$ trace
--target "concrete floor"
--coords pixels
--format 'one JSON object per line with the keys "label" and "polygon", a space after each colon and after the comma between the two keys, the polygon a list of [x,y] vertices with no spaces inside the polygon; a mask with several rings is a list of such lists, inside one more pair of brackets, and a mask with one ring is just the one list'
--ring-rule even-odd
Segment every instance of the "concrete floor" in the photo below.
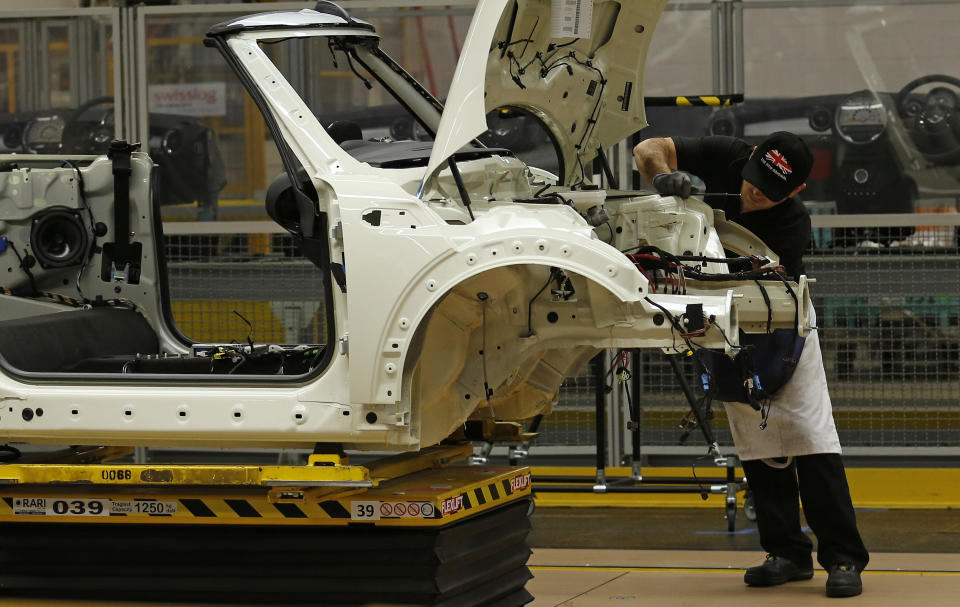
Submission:
{"label": "concrete floor", "polygon": [[[530,607],[598,607],[636,605],[663,607],[751,607],[792,607],[838,603],[824,595],[826,573],[818,569],[812,580],[791,583],[771,588],[754,588],[743,585],[743,569],[763,562],[763,552],[721,551],[598,550],[544,549],[535,551],[530,566],[535,577],[526,586],[536,598]],[[960,554],[873,553],[870,569],[863,574],[864,594],[844,600],[843,604],[877,607],[902,607],[912,605],[927,607],[956,607],[960,593]]]}
{"label": "concrete floor", "polygon": [[[833,601],[824,595],[826,573],[818,568],[813,579],[773,588],[749,588],[743,584],[743,569],[762,563],[763,557],[754,523],[740,519],[733,534],[726,532],[726,523],[719,509],[703,508],[668,509],[652,508],[539,508],[534,515],[534,530],[529,540],[535,551],[530,563],[534,578],[526,586],[536,598],[531,607],[596,607],[632,605],[725,607],[813,605]],[[846,600],[849,604],[898,607],[913,604],[934,607],[956,607],[960,594],[960,510],[857,510],[861,534],[872,555],[868,570],[863,574],[864,595]]]}

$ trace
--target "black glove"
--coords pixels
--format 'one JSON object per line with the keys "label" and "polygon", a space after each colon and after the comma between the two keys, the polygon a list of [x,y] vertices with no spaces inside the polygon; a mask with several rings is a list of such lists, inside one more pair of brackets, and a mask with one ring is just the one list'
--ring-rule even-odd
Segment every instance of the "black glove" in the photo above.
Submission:
{"label": "black glove", "polygon": [[704,191],[704,183],[700,178],[685,171],[673,171],[668,173],[660,173],[653,178],[653,185],[659,194],[666,196],[676,196],[682,198],[686,198],[695,193]]}

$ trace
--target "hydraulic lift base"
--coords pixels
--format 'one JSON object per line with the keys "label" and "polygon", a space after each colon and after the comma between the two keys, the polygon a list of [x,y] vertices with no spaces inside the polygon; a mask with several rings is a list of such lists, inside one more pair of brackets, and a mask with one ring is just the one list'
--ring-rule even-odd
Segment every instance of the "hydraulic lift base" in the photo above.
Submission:
{"label": "hydraulic lift base", "polygon": [[0,471],[0,596],[81,598],[109,600],[200,601],[314,605],[407,604],[455,606],[476,605],[522,605],[533,599],[523,586],[531,576],[526,566],[530,551],[526,543],[531,506],[529,468],[520,467],[443,466],[472,453],[471,445],[456,445],[387,459],[365,467],[344,465],[336,455],[313,456],[309,466],[154,466],[90,464],[6,464]]}

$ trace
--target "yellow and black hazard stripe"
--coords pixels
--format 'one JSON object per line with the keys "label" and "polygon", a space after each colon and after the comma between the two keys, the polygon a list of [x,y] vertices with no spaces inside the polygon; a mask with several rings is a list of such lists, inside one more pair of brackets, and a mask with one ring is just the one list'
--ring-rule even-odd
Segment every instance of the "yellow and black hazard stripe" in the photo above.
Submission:
{"label": "yellow and black hazard stripe", "polygon": [[[460,494],[463,504],[462,509],[466,510],[503,501],[507,498],[515,493],[523,491],[523,489],[514,490],[511,484],[511,478],[503,479],[498,482],[489,483],[466,491]],[[529,488],[529,475],[525,487]]]}
{"label": "yellow and black hazard stripe", "polygon": [[415,475],[408,479],[371,489],[330,496],[326,499],[303,492],[299,499],[280,499],[268,492],[167,491],[145,495],[136,490],[127,492],[114,488],[98,491],[71,486],[11,487],[0,492],[0,520],[11,522],[70,522],[155,523],[291,525],[299,524],[337,526],[357,522],[391,526],[442,526],[525,497],[531,492],[529,468],[498,469],[494,468],[476,469],[444,469],[442,474],[445,481],[453,481],[455,487],[441,494],[427,488],[431,482]]}
{"label": "yellow and black hazard stripe", "polygon": [[704,106],[721,107],[743,102],[744,98],[743,94],[732,94],[728,95],[693,95],[685,96],[645,97],[644,102],[647,107],[685,107]]}
{"label": "yellow and black hazard stripe", "polygon": [[[268,500],[204,498],[181,498],[179,502],[194,518],[230,518],[255,519],[350,519],[350,511],[340,502],[331,500],[319,502],[304,501],[300,503],[284,502],[272,502]],[[220,507],[221,502],[226,508]]]}

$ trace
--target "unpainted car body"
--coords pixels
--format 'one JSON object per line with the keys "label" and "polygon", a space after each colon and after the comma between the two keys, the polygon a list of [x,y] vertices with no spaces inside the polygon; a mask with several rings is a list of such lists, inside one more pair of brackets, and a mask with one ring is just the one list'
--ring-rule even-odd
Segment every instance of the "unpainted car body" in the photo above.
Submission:
{"label": "unpainted car body", "polygon": [[[213,26],[207,44],[220,50],[258,104],[278,145],[287,176],[268,193],[267,212],[290,232],[323,279],[328,334],[323,344],[190,344],[169,323],[158,215],[150,205],[150,158],[132,153],[128,212],[125,216],[116,185],[124,154],[98,158],[87,166],[0,173],[0,221],[19,255],[1,254],[10,281],[0,300],[3,370],[0,376],[0,438],[10,441],[143,445],[290,446],[336,443],[352,448],[413,450],[442,441],[470,420],[517,420],[550,411],[562,381],[603,348],[659,348],[678,353],[693,347],[735,351],[740,331],[756,334],[782,327],[809,332],[810,302],[805,276],[795,283],[726,268],[726,251],[775,263],[777,258],[757,238],[696,199],[681,200],[644,192],[598,190],[588,169],[596,153],[644,125],[642,87],[645,52],[665,1],[595,1],[591,36],[555,38],[550,33],[551,2],[484,0],[478,7],[444,108],[379,48],[374,28],[324,1],[311,10],[264,13]],[[414,114],[435,141],[335,141],[264,51],[271,43],[309,37],[346,55]],[[520,107],[544,120],[563,151],[559,184],[502,149],[486,148],[473,140],[486,129],[484,116],[496,107]],[[63,226],[73,226],[75,258],[23,268],[25,246],[53,206],[63,211]],[[79,293],[91,309],[72,308],[50,300]],[[657,267],[625,251],[662,255]]]}

